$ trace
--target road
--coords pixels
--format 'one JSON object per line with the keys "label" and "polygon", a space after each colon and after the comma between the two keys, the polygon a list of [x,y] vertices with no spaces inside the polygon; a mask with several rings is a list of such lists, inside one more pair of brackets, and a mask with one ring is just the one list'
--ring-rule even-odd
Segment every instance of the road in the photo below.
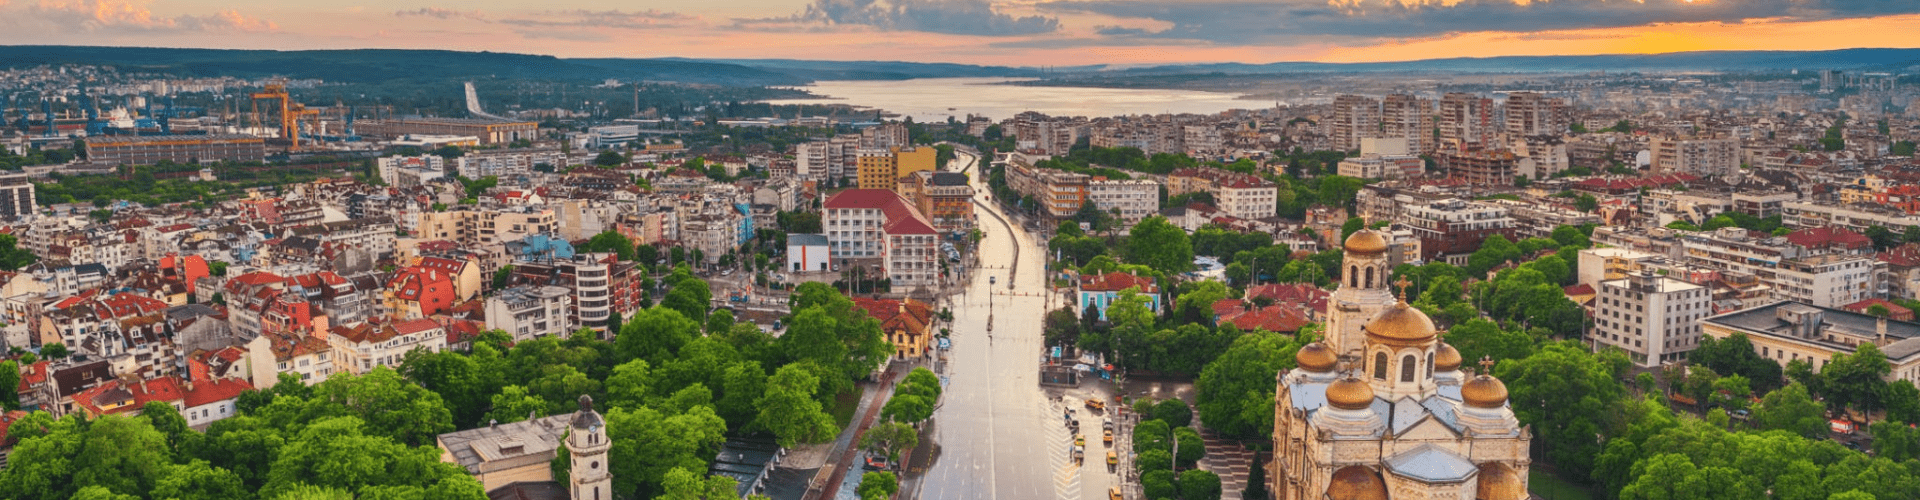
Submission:
{"label": "road", "polygon": [[1104,464],[1106,448],[1100,441],[1098,420],[1093,420],[1086,453],[1086,469],[1071,464],[1072,436],[1062,423],[1061,412],[1067,405],[1051,400],[1037,384],[1042,342],[1042,321],[1046,308],[1044,280],[1044,251],[1035,240],[1010,225],[1012,221],[987,202],[984,169],[972,171],[979,225],[987,237],[980,244],[980,268],[975,270],[964,292],[953,296],[953,345],[945,374],[950,379],[935,417],[940,454],[921,481],[919,499],[1037,499],[1088,500],[1105,498],[1107,486],[1115,480]]}

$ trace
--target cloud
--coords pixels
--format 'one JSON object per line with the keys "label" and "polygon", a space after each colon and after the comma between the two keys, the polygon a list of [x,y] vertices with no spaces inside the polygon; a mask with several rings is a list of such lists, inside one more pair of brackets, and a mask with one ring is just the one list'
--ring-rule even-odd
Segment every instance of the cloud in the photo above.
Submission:
{"label": "cloud", "polygon": [[1060,30],[1059,18],[1038,15],[1019,17],[996,10],[990,0],[815,0],[804,12],[785,18],[753,19],[736,20],[739,27],[776,30],[806,30],[811,28],[840,26],[851,27],[862,26],[884,31],[911,31],[966,35],[1013,36],[1051,33]]}
{"label": "cloud", "polygon": [[[698,22],[700,17],[669,11],[650,10],[626,12],[618,10],[598,11],[578,10],[550,12],[531,17],[499,20],[499,23],[532,28],[596,28],[651,29],[687,26]],[[578,39],[569,37],[580,35],[574,34],[546,33],[532,34],[537,30],[515,30],[526,36],[535,38]]]}
{"label": "cloud", "polygon": [[429,17],[446,20],[462,18],[485,21],[485,17],[477,11],[462,11],[438,7],[425,7],[413,10],[402,10],[394,12],[396,17]]}
{"label": "cloud", "polygon": [[1059,0],[1039,3],[1035,8],[1047,13],[1100,15],[1129,21],[1148,20],[1170,23],[1171,28],[1143,33],[1116,31],[1108,36],[1200,40],[1226,45],[1273,44],[1345,40],[1351,42],[1449,35],[1462,32],[1501,31],[1523,32],[1643,26],[1661,23],[1738,22],[1756,19],[1822,20],[1920,12],[1920,2],[1877,0],[1262,0],[1206,0],[1186,2],[1151,0],[1121,0],[1111,1]]}
{"label": "cloud", "polygon": [[[235,10],[224,10],[206,15],[183,15],[172,17],[157,16],[148,8],[149,0],[40,0],[34,3],[0,12],[0,17],[9,17],[13,23],[64,31],[182,32],[190,31],[215,32],[241,31],[246,32],[273,31],[279,29],[275,23],[261,18],[247,16]],[[0,7],[6,6],[6,2],[0,2]]]}
{"label": "cloud", "polygon": [[1116,26],[1099,25],[1094,28],[1095,33],[1104,36],[1138,36],[1153,33],[1147,29]]}

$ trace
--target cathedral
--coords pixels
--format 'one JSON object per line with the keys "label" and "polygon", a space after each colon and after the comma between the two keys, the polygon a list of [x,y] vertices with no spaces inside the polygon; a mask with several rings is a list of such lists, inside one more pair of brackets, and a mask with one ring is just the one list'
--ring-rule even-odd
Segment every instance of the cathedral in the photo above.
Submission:
{"label": "cathedral", "polygon": [[1505,384],[1487,374],[1492,362],[1483,362],[1480,375],[1463,374],[1461,354],[1443,341],[1432,319],[1389,291],[1388,242],[1380,232],[1362,229],[1344,241],[1343,280],[1331,300],[1325,340],[1302,347],[1296,355],[1298,367],[1277,377],[1274,456],[1268,467],[1269,488],[1279,500],[1517,500],[1527,498],[1530,429],[1520,426],[1508,404]]}

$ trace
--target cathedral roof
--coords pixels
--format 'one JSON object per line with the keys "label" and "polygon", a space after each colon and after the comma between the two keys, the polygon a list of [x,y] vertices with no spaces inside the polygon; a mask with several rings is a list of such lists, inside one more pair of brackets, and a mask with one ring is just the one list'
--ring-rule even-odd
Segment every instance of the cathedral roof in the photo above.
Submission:
{"label": "cathedral roof", "polygon": [[1346,239],[1343,246],[1346,252],[1361,255],[1372,255],[1385,253],[1390,246],[1384,236],[1378,231],[1364,229],[1355,232]]}
{"label": "cathedral roof", "polygon": [[1395,455],[1386,459],[1387,469],[1395,475],[1427,483],[1445,483],[1460,482],[1472,477],[1479,470],[1472,462],[1452,452],[1436,446],[1428,444]]}
{"label": "cathedral roof", "polygon": [[1424,313],[1402,301],[1390,307],[1366,323],[1363,327],[1370,339],[1391,344],[1424,343],[1433,339],[1437,334],[1437,329],[1433,321]]}

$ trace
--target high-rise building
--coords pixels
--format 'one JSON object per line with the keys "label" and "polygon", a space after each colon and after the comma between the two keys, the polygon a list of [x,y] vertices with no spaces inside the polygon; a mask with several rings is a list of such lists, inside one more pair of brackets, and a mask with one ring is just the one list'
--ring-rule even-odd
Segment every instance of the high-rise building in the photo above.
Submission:
{"label": "high-rise building", "polygon": [[1595,304],[1594,326],[1591,335],[1596,344],[1617,347],[1627,352],[1629,357],[1637,366],[1650,367],[1685,359],[1687,352],[1697,347],[1701,333],[1699,320],[1711,314],[1711,289],[1669,277],[1654,274],[1652,269],[1643,267],[1624,278],[1599,282]]}
{"label": "high-rise building", "polygon": [[1486,186],[1512,186],[1520,173],[1518,157],[1509,150],[1469,150],[1444,152],[1436,156],[1437,163],[1448,172],[1449,176],[1462,179],[1470,184]]}
{"label": "high-rise building", "polygon": [[1518,136],[1549,135],[1561,135],[1566,133],[1570,126],[1570,111],[1565,101],[1561,99],[1547,97],[1542,94],[1530,92],[1517,92],[1509,95],[1505,105],[1505,130],[1509,135]]}
{"label": "high-rise building", "polygon": [[1741,149],[1739,141],[1735,139],[1662,139],[1652,139],[1649,144],[1653,170],[1658,173],[1689,173],[1699,175],[1731,175],[1739,172]]}
{"label": "high-rise building", "polygon": [[26,174],[12,174],[10,175],[0,175],[0,218],[15,219],[36,212],[35,186]]}
{"label": "high-rise building", "polygon": [[1368,97],[1355,95],[1340,95],[1334,99],[1331,122],[1330,138],[1334,149],[1344,151],[1352,151],[1360,148],[1360,139],[1380,136],[1381,105],[1379,101]]}
{"label": "high-rise building", "polygon": [[1463,93],[1447,93],[1441,101],[1439,107],[1440,146],[1458,151],[1484,147],[1490,139],[1490,135],[1494,132],[1493,107],[1491,99]]}
{"label": "high-rise building", "polygon": [[1435,126],[1432,102],[1405,94],[1393,94],[1385,97],[1382,108],[1382,131],[1384,137],[1395,138],[1405,138],[1409,152],[1424,152],[1433,150],[1435,140],[1434,136]]}

